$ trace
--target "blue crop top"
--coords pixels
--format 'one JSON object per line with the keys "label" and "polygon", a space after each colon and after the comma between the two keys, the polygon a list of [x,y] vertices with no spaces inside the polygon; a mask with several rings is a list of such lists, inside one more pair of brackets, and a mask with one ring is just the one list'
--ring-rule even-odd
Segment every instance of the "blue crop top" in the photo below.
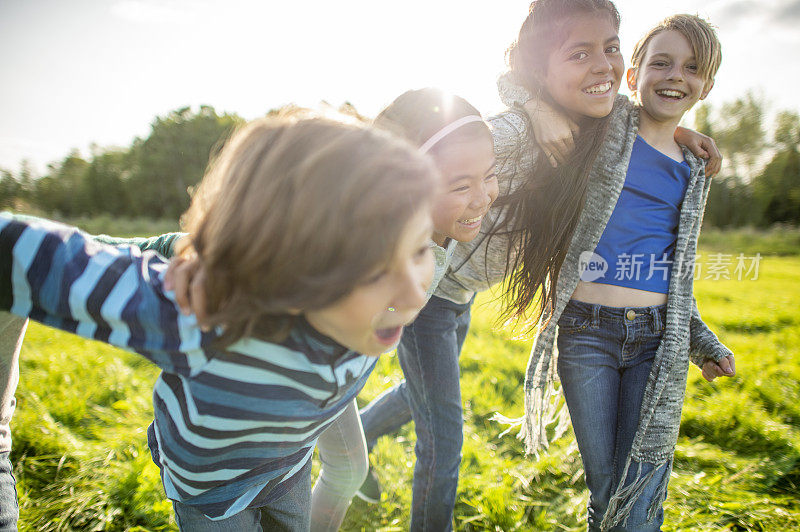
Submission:
{"label": "blue crop top", "polygon": [[678,162],[646,143],[640,136],[636,137],[623,189],[593,256],[581,258],[582,281],[615,285],[666,294],[668,290],[681,207],[691,172],[689,165],[685,162]]}

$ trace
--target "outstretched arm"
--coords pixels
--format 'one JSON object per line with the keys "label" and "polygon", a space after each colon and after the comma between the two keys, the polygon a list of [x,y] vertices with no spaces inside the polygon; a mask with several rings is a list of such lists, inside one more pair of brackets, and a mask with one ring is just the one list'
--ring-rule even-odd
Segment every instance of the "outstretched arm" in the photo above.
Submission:
{"label": "outstretched arm", "polygon": [[[155,251],[161,255],[168,258],[174,254],[178,241],[185,237],[187,233],[176,232],[173,232],[151,237],[138,237],[126,238],[116,237],[104,234],[92,235],[87,235],[94,241],[114,246],[136,246],[142,251],[151,250]],[[14,219],[23,222],[41,223],[43,219],[35,216],[23,214],[14,214]]]}
{"label": "outstretched arm", "polygon": [[142,253],[136,248],[117,248],[93,242],[89,236],[73,228],[47,221],[22,221],[6,214],[0,214],[0,308],[21,316],[28,316],[45,324],[140,353],[167,371],[185,374],[206,361],[204,350],[215,337],[201,332],[193,316],[183,316],[162,284],[161,276],[167,265],[161,257],[151,252]]}
{"label": "outstretched arm", "polygon": [[151,237],[141,237],[125,238],[113,237],[105,234],[97,235],[91,235],[93,240],[98,242],[115,246],[123,246],[128,245],[137,247],[142,251],[150,250],[155,251],[164,257],[169,258],[173,256],[175,252],[177,242],[187,234],[185,233],[177,232],[173,232]]}

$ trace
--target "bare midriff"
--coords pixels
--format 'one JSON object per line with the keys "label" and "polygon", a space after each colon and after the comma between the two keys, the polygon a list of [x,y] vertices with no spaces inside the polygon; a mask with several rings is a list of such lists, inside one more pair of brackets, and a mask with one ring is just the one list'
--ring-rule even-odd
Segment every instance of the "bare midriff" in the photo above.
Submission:
{"label": "bare midriff", "polygon": [[667,303],[667,294],[636,289],[632,288],[600,283],[588,283],[581,280],[570,298],[572,299],[592,304],[597,304],[612,307],[644,307],[661,305]]}

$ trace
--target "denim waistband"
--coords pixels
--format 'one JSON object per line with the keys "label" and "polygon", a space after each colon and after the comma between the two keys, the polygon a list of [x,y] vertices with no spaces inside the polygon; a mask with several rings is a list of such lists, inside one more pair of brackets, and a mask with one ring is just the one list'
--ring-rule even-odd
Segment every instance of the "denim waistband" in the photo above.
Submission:
{"label": "denim waistband", "polygon": [[597,325],[601,319],[631,323],[636,322],[651,322],[659,329],[665,325],[667,304],[643,307],[612,307],[596,304],[588,303],[576,300],[570,300],[565,307],[563,314],[575,314],[587,316],[592,318],[593,325]]}

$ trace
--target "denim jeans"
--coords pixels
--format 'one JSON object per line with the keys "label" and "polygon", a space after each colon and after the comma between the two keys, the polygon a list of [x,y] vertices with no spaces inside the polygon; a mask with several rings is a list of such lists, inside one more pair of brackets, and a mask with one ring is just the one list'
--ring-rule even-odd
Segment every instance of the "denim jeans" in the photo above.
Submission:
{"label": "denim jeans", "polygon": [[0,532],[8,532],[17,530],[17,522],[19,514],[16,486],[11,463],[9,459],[10,452],[0,452]]}
{"label": "denim jeans", "polygon": [[[608,505],[611,493],[619,481],[636,433],[644,392],[655,354],[663,333],[666,306],[623,308],[608,307],[571,300],[558,321],[558,371],[584,467],[586,484],[590,492],[588,515],[589,531],[598,530]],[[665,473],[661,472],[655,474],[642,495],[635,504],[625,527],[613,530],[647,531],[659,530],[663,520],[663,510],[648,524],[646,513]],[[628,475],[634,475],[637,464],[633,464]]]}
{"label": "denim jeans", "polygon": [[398,348],[398,358],[406,380],[375,399],[361,411],[361,419],[367,441],[371,448],[378,436],[394,432],[413,417],[417,438],[415,453],[417,458],[414,473],[410,529],[439,532],[451,530],[461,455],[463,422],[458,360],[469,325],[471,300],[468,304],[457,304],[433,295],[414,322],[405,329]]}
{"label": "denim jeans", "polygon": [[317,445],[321,465],[318,478],[312,490],[311,509],[311,529],[315,532],[335,532],[339,530],[344,519],[351,500],[366,479],[369,465],[366,445],[355,398],[338,418],[331,423],[319,437]]}
{"label": "denim jeans", "polygon": [[16,390],[19,378],[19,369],[18,360],[28,321],[5,312],[0,312],[0,532],[16,531],[19,514],[16,484],[11,463],[9,459],[11,447],[11,433],[10,426],[15,408],[16,402],[14,395]]}
{"label": "denim jeans", "polygon": [[293,488],[277,500],[263,507],[246,509],[226,519],[218,520],[211,520],[193,506],[172,500],[176,521],[181,531],[190,532],[212,532],[247,531],[261,532],[265,531],[296,532],[306,532],[310,530],[310,501],[311,487],[310,468],[306,468],[298,482]]}

